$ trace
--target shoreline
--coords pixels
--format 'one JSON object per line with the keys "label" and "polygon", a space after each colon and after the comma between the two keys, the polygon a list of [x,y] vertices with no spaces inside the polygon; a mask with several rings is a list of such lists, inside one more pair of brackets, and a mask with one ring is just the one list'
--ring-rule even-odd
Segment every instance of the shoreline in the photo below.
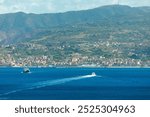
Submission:
{"label": "shoreline", "polygon": [[40,68],[38,69],[43,68],[110,68],[108,69],[112,68],[116,69],[115,68],[117,69],[118,68],[150,68],[150,66],[114,66],[110,67],[104,66],[106,67],[102,66],[101,67],[99,66],[90,66],[92,67],[88,66],[51,66],[53,67],[49,66],[0,66],[0,68],[22,68],[26,67],[31,68]]}

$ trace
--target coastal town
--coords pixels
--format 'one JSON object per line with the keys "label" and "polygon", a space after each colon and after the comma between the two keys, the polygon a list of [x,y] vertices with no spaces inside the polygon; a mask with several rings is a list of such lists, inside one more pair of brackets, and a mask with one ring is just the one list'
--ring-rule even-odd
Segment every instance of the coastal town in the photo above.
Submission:
{"label": "coastal town", "polygon": [[137,8],[126,6],[115,5],[113,6],[106,6],[94,9],[76,12],[72,12],[59,14],[45,14],[41,15],[35,14],[28,14],[20,12],[18,13],[1,15],[0,24],[5,24],[1,26],[0,35],[0,66],[19,67],[29,66],[36,67],[102,67],[150,67],[150,22],[149,9],[145,8]]}
{"label": "coastal town", "polygon": [[[150,60],[148,55],[144,53],[140,53],[138,54],[132,50],[135,45],[135,43],[125,43],[113,42],[111,43],[107,41],[105,42],[96,42],[91,44],[89,43],[76,44],[76,46],[72,47],[69,45],[54,46],[50,48],[42,45],[33,44],[29,43],[23,44],[20,46],[11,45],[1,46],[0,48],[1,52],[0,57],[0,66],[23,67],[25,66],[42,67],[74,67],[72,66],[81,67],[149,67],[150,65]],[[148,46],[148,43],[141,43],[142,47]],[[80,50],[75,52],[75,48],[80,48]],[[121,47],[126,46],[125,48],[120,48],[121,45]],[[74,50],[70,53],[69,50]],[[51,51],[55,51],[56,53],[55,54]]]}

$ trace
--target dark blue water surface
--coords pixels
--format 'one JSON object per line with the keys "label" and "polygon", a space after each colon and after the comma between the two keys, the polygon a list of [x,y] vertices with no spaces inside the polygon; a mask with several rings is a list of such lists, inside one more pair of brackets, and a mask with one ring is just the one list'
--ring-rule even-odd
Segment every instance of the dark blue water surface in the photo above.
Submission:
{"label": "dark blue water surface", "polygon": [[[30,68],[31,73],[27,74],[22,73],[23,68],[0,68],[0,99],[3,100],[150,100],[150,68]],[[98,75],[95,77],[91,76],[92,72],[94,72]]]}

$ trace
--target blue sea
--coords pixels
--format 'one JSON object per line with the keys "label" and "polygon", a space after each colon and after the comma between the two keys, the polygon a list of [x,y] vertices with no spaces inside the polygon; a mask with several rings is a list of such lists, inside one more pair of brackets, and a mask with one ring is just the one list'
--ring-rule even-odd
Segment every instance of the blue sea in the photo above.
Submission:
{"label": "blue sea", "polygon": [[[150,100],[150,68],[30,68],[31,73],[26,74],[22,72],[24,68],[4,68],[0,67],[0,100]],[[96,76],[92,75],[93,72],[95,72]]]}

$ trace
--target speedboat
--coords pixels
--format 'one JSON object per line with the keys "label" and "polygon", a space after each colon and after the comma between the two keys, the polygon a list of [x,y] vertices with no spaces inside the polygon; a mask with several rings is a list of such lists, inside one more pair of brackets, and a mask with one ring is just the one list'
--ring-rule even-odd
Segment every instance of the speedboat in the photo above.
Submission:
{"label": "speedboat", "polygon": [[91,75],[93,76],[96,76],[96,73],[94,72],[93,71]]}
{"label": "speedboat", "polygon": [[30,69],[28,68],[24,68],[23,71],[23,73],[30,73]]}

